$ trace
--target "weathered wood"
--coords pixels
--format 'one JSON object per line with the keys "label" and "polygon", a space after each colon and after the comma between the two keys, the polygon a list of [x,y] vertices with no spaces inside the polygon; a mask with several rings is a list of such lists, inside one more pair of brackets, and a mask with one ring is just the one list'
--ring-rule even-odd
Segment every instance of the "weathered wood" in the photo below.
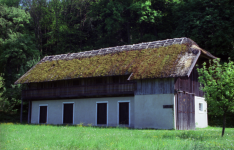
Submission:
{"label": "weathered wood", "polygon": [[197,70],[198,66],[195,66],[189,77],[179,78],[175,78],[175,82],[174,86],[175,90],[180,91],[178,90],[187,92],[192,93],[194,93],[196,97],[197,96],[203,97],[204,96],[204,92],[199,89],[200,87],[200,83],[198,81],[198,74]]}
{"label": "weathered wood", "polygon": [[20,119],[20,123],[22,123],[23,115],[23,99],[21,99],[21,108]]}
{"label": "weathered wood", "polygon": [[31,123],[31,101],[28,101],[28,123]]}
{"label": "weathered wood", "polygon": [[113,84],[93,85],[86,85],[67,87],[51,88],[43,89],[23,90],[22,93],[22,98],[25,100],[44,99],[48,98],[51,99],[55,98],[59,99],[64,98],[71,98],[95,96],[105,96],[116,95],[129,94],[133,95],[136,88],[136,83],[118,83],[117,84]]}
{"label": "weathered wood", "polygon": [[178,92],[177,97],[177,112],[176,125],[176,129],[181,130],[194,130],[195,128],[195,109],[194,94],[191,94],[182,92]]}
{"label": "weathered wood", "polygon": [[174,78],[162,78],[160,79],[151,79],[137,80],[137,88],[135,92],[135,95],[139,95],[156,94],[173,94],[174,92]]}

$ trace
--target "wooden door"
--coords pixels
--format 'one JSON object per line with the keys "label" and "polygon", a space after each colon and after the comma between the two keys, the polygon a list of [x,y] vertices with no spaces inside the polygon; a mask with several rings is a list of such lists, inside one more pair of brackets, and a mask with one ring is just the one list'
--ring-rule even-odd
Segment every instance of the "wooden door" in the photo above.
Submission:
{"label": "wooden door", "polygon": [[179,92],[177,95],[177,111],[176,128],[179,130],[194,130],[195,128],[195,109],[194,98],[194,94],[185,93],[183,92]]}
{"label": "wooden door", "polygon": [[129,102],[122,102],[120,103],[119,104],[119,124],[129,125]]}
{"label": "wooden door", "polygon": [[47,123],[47,106],[40,106],[40,110],[39,123]]}
{"label": "wooden door", "polygon": [[64,108],[63,123],[66,124],[73,124],[73,104],[64,104]]}
{"label": "wooden door", "polygon": [[97,124],[107,124],[107,103],[97,103]]}

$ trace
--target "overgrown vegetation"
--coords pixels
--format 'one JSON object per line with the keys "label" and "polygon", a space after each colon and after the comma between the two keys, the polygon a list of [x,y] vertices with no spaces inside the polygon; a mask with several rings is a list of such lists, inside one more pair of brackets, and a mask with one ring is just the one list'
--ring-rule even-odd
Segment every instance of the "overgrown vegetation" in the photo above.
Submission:
{"label": "overgrown vegetation", "polygon": [[87,127],[83,127],[82,124],[75,126],[63,126],[41,125],[14,124],[8,123],[2,123],[0,126],[0,149],[47,149],[134,149],[169,149],[182,149],[190,150],[197,149],[215,149],[219,150],[226,149],[234,149],[234,132],[233,128],[227,128],[225,138],[222,138],[219,134],[222,129],[220,128],[209,127],[204,129],[198,129],[193,131],[165,130],[142,130],[122,128],[109,128]]}
{"label": "overgrown vegetation", "polygon": [[178,64],[177,60],[179,56],[185,54],[183,53],[188,52],[188,46],[184,45],[177,44],[166,47],[161,47],[153,49],[145,49],[141,50],[125,51],[117,53],[102,55],[93,56],[93,57],[84,58],[68,60],[56,60],[43,62],[38,64],[26,75],[22,79],[18,81],[19,83],[30,82],[36,82],[57,80],[73,78],[90,77],[100,76],[115,75],[123,75],[133,73],[131,79],[153,78],[156,77],[164,77],[169,75],[173,73],[176,65]]}

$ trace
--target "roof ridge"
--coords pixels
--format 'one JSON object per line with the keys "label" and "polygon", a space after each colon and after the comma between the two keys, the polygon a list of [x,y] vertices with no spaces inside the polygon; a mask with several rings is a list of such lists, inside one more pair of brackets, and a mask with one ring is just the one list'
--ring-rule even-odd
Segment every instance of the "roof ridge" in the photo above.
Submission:
{"label": "roof ridge", "polygon": [[[55,55],[45,56],[40,62],[50,61],[55,60],[66,60],[78,58],[82,58],[92,56],[100,55],[118,52],[124,51],[135,50],[145,49],[152,48],[156,48],[168,46],[174,44],[178,44],[191,43],[195,42],[190,39],[186,37],[180,37],[182,38],[177,38],[162,40],[148,42],[144,42],[135,44],[118,46],[105,48],[102,48],[95,50],[84,51],[76,53],[72,53]],[[184,42],[185,41],[187,42]]]}

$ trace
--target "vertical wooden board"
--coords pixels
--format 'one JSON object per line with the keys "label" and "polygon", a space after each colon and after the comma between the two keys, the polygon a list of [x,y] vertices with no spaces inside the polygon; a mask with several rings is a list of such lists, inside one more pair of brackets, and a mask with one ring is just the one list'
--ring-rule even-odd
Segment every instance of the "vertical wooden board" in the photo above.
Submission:
{"label": "vertical wooden board", "polygon": [[31,110],[30,105],[31,107],[30,101],[28,101],[28,123],[30,123],[30,117],[31,111],[30,113]]}
{"label": "vertical wooden board", "polygon": [[163,94],[163,85],[164,87],[163,82],[165,81],[162,80],[157,81],[159,82],[159,91],[158,92],[162,94]]}
{"label": "vertical wooden board", "polygon": [[174,80],[173,78],[167,79],[168,78],[164,78],[162,79],[150,79],[138,80],[137,83],[137,88],[135,92],[135,95],[139,95],[156,94],[170,94],[174,93]]}
{"label": "vertical wooden board", "polygon": [[155,79],[153,79],[151,83],[150,93],[155,93]]}
{"label": "vertical wooden board", "polygon": [[30,122],[31,124],[32,112],[32,101],[30,101]]}
{"label": "vertical wooden board", "polygon": [[20,123],[22,123],[23,115],[23,101],[21,97],[21,105],[20,118]]}
{"label": "vertical wooden board", "polygon": [[159,93],[160,84],[159,83],[157,79],[155,79],[155,93]]}
{"label": "vertical wooden board", "polygon": [[142,80],[141,79],[142,84],[141,82],[142,85],[141,89],[143,94],[144,92],[145,94],[146,87],[147,89],[146,82],[148,81],[144,80],[146,81]]}
{"label": "vertical wooden board", "polygon": [[194,95],[190,95],[190,98],[192,102],[191,103],[191,108],[190,106],[191,113],[190,111],[191,117],[191,129],[195,129],[195,99]]}
{"label": "vertical wooden board", "polygon": [[176,94],[178,95],[177,100],[177,106],[178,110],[177,111],[177,129],[182,130],[191,130],[195,129],[195,117],[194,108],[195,110],[194,103],[194,95],[180,92],[180,93]]}
{"label": "vertical wooden board", "polygon": [[178,83],[179,79],[180,78],[174,78],[174,89],[179,89]]}

